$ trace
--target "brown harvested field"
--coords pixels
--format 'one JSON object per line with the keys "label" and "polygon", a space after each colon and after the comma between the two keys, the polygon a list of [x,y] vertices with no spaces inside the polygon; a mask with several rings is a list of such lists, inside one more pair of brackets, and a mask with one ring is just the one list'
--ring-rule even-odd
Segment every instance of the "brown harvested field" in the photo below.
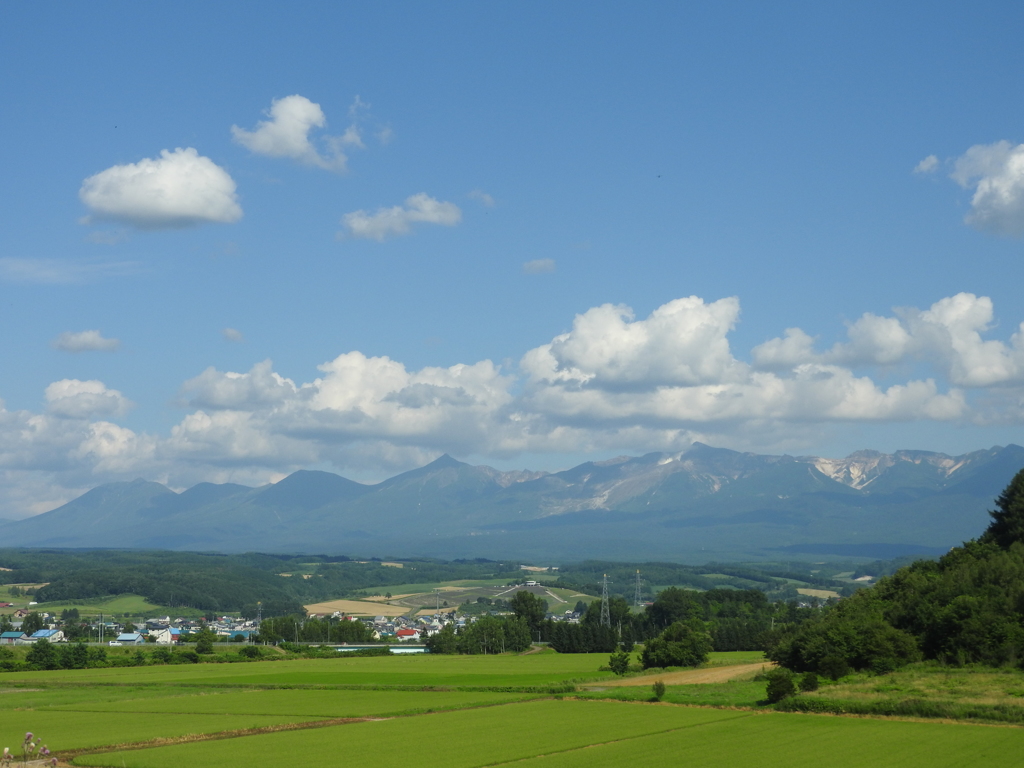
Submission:
{"label": "brown harvested field", "polygon": [[404,614],[408,608],[400,606],[393,606],[374,602],[342,599],[306,605],[307,612],[311,614],[331,614],[335,612],[343,612],[349,614],[371,616],[381,615],[388,616],[396,616]]}
{"label": "brown harvested field", "polygon": [[652,674],[618,680],[601,681],[600,688],[626,686],[649,686],[659,679],[667,685],[675,685],[719,683],[755,674],[766,668],[772,667],[775,663],[766,661],[756,663],[722,667],[676,671],[658,674]]}
{"label": "brown harvested field", "polygon": [[837,592],[830,590],[826,590],[806,588],[799,588],[796,590],[799,594],[823,599],[834,598],[838,598],[841,596]]}

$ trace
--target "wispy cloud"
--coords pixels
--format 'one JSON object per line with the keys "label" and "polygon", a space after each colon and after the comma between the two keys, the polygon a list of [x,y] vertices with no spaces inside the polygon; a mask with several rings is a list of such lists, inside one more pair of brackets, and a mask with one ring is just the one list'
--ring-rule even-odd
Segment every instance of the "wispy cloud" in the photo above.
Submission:
{"label": "wispy cloud", "polygon": [[476,200],[486,207],[494,207],[496,203],[494,198],[489,194],[479,189],[475,189],[468,194],[469,198]]}
{"label": "wispy cloud", "polygon": [[61,334],[50,343],[52,347],[59,350],[74,353],[89,351],[116,351],[120,346],[121,342],[117,338],[104,338],[99,330],[88,330],[79,332],[65,332]]}
{"label": "wispy cloud", "polygon": [[222,335],[227,341],[235,343],[240,343],[244,342],[244,336],[242,332],[231,327],[222,329]]}
{"label": "wispy cloud", "polygon": [[381,208],[372,213],[360,210],[345,214],[342,218],[342,223],[351,237],[373,239],[381,242],[391,236],[409,234],[413,223],[427,223],[453,227],[461,221],[461,211],[455,204],[437,200],[424,193],[419,193],[406,199],[404,206],[396,206],[389,208]]}
{"label": "wispy cloud", "polygon": [[523,264],[522,269],[523,273],[528,274],[537,274],[550,273],[556,271],[556,263],[554,259],[547,258],[528,261]]}
{"label": "wispy cloud", "polygon": [[922,174],[934,172],[939,167],[939,161],[936,155],[929,155],[917,164],[914,169],[914,173]]}
{"label": "wispy cloud", "polygon": [[138,273],[141,268],[140,263],[131,261],[111,262],[81,262],[59,259],[32,259],[5,257],[0,259],[0,281],[16,283],[54,284],[69,284],[91,282],[101,279]]}

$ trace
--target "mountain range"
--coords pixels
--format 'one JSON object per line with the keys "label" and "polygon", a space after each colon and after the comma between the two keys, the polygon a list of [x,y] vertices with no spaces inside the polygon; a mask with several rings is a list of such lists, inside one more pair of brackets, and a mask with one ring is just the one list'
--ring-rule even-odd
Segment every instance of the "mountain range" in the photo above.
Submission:
{"label": "mountain range", "polygon": [[30,518],[0,524],[0,546],[91,548],[149,548],[232,552],[253,551],[403,556],[661,560],[696,562],[830,556],[885,558],[905,554],[936,554],[982,533],[994,498],[1024,465],[1024,448],[1013,444],[956,456],[923,451],[857,452],[843,459],[744,453],[697,444],[681,454],[656,453],[588,463],[560,472],[505,471],[463,463],[445,455],[427,465],[369,486],[323,471],[298,471],[272,485],[253,488],[241,485],[201,483],[178,494],[160,483],[138,480],[101,485],[57,509]]}

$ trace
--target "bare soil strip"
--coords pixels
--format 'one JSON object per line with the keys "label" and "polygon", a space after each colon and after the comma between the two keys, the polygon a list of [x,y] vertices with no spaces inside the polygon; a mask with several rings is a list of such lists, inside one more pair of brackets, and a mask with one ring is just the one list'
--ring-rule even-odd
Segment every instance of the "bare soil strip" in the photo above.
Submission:
{"label": "bare soil strip", "polygon": [[721,683],[751,674],[755,674],[763,669],[773,667],[773,662],[764,661],[759,663],[678,671],[605,681],[600,682],[600,688],[631,686],[648,686],[659,680],[668,685]]}

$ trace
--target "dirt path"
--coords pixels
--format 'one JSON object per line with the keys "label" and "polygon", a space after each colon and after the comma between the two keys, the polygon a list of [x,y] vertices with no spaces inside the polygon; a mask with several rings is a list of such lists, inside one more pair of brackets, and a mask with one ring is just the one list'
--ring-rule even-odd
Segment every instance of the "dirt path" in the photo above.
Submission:
{"label": "dirt path", "polygon": [[763,668],[774,666],[773,662],[764,661],[757,663],[670,672],[601,682],[600,688],[628,686],[649,686],[659,679],[667,685],[719,683],[735,679],[750,674],[755,674]]}

